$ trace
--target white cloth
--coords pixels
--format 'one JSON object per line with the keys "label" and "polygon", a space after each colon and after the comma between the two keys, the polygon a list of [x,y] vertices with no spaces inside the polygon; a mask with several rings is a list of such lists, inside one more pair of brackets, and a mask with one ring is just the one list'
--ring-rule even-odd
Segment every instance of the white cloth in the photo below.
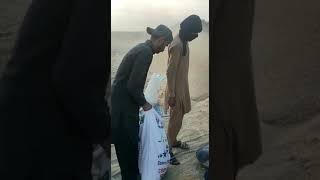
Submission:
{"label": "white cloth", "polygon": [[139,146],[139,169],[141,176],[142,180],[160,180],[166,172],[170,162],[170,157],[169,148],[166,135],[163,124],[163,121],[161,117],[156,111],[153,107],[152,109],[143,113],[143,117],[140,123],[140,128],[139,135],[140,139]]}
{"label": "white cloth", "polygon": [[153,73],[144,92],[145,98],[147,102],[154,106],[158,103],[159,94],[158,94],[160,89],[161,83],[166,77],[164,75]]}

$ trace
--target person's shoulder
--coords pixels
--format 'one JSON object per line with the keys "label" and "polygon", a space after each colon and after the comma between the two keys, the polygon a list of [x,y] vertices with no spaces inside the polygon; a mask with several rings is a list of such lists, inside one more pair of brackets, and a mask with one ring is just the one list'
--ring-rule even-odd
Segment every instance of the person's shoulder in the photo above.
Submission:
{"label": "person's shoulder", "polygon": [[137,44],[134,48],[131,49],[137,53],[144,53],[152,55],[152,51],[150,47],[145,43],[141,43]]}
{"label": "person's shoulder", "polygon": [[135,52],[141,51],[144,47],[143,48],[143,43],[140,43],[136,45],[132,48],[131,49],[130,51]]}
{"label": "person's shoulder", "polygon": [[143,57],[142,59],[148,60],[146,61],[152,60],[153,55],[152,51],[149,46],[145,43],[140,43],[138,44],[131,49],[129,53],[131,56],[132,57]]}
{"label": "person's shoulder", "polygon": [[153,56],[152,48],[146,43],[141,43],[142,48],[143,46],[142,50],[146,52],[145,53],[149,55],[149,56]]}
{"label": "person's shoulder", "polygon": [[144,43],[140,43],[136,45],[129,50],[127,54],[133,55],[134,56],[138,54],[142,53],[146,51],[146,47],[145,47]]}
{"label": "person's shoulder", "polygon": [[183,48],[183,44],[179,36],[176,36],[170,44],[169,43],[168,49],[169,51],[173,49],[180,50]]}

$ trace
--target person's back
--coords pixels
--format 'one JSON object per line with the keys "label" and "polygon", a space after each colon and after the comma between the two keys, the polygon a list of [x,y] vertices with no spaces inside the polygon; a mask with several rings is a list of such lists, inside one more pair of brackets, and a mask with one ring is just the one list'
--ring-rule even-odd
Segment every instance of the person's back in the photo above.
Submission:
{"label": "person's back", "polygon": [[[212,64],[212,72],[210,76],[215,83],[213,92],[214,102],[210,108],[215,114],[215,125],[210,127],[210,131],[214,133],[213,140],[215,148],[212,148],[214,156],[210,156],[210,159],[214,159],[214,163],[217,164],[209,174],[210,178],[216,179],[235,180],[239,170],[256,161],[262,153],[262,147],[260,129],[260,123],[256,103],[254,79],[252,68],[252,63],[251,44],[253,29],[255,0],[240,1],[232,0],[227,2],[222,0],[218,0],[213,2],[216,5],[213,12],[215,21],[213,30],[214,36],[212,43],[212,54],[214,60]],[[210,160],[210,167],[212,162]]]}
{"label": "person's back", "polygon": [[152,49],[145,43],[140,43],[131,49],[124,57],[119,67],[112,85],[112,89],[120,90],[122,89],[126,91],[128,91],[127,90],[126,86],[122,86],[124,85],[128,82],[130,75],[132,71],[133,64],[135,63],[135,58],[139,53],[143,53],[147,56],[152,57],[153,55]]}
{"label": "person's back", "polygon": [[[0,128],[0,179],[39,179],[43,180],[56,179],[91,179],[92,143],[99,143],[108,137],[108,122],[107,109],[104,97],[108,73],[106,66],[106,50],[105,15],[105,2],[80,0],[74,1],[69,0],[59,3],[49,0],[34,0],[29,9],[19,32],[13,53],[0,79],[0,115],[1,121]],[[84,32],[89,33],[91,36],[83,36]],[[88,47],[83,42],[90,44]]]}

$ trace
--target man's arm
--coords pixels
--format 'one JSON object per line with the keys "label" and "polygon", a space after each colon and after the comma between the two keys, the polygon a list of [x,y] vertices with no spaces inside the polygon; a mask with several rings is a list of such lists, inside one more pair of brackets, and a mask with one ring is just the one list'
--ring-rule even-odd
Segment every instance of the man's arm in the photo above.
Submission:
{"label": "man's arm", "polygon": [[106,54],[107,48],[107,32],[105,20],[106,16],[106,1],[98,1],[76,0],[69,21],[68,27],[64,35],[64,39],[54,66],[52,70],[53,78],[53,87],[61,107],[67,120],[71,121],[73,126],[82,132],[94,143],[99,144],[108,137],[110,122],[110,117],[108,116],[105,98],[105,93],[108,76],[110,72],[107,66],[107,58]]}
{"label": "man's arm", "polygon": [[179,46],[173,46],[169,51],[169,62],[167,70],[167,81],[169,97],[175,97],[176,79],[177,68],[178,68],[180,62],[181,52],[181,47]]}
{"label": "man's arm", "polygon": [[132,96],[139,106],[144,106],[147,102],[146,100],[143,92],[147,74],[148,71],[152,60],[152,54],[148,53],[140,52],[136,57],[129,79],[127,83],[128,93]]}

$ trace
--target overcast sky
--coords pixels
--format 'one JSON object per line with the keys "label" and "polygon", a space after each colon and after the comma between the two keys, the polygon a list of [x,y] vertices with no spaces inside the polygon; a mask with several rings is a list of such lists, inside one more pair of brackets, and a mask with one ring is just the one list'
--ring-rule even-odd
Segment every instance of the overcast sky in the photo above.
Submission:
{"label": "overcast sky", "polygon": [[171,26],[180,23],[183,19],[192,14],[198,14],[202,19],[209,20],[209,0],[111,0],[111,31],[144,31],[147,26],[154,27],[160,24]]}

